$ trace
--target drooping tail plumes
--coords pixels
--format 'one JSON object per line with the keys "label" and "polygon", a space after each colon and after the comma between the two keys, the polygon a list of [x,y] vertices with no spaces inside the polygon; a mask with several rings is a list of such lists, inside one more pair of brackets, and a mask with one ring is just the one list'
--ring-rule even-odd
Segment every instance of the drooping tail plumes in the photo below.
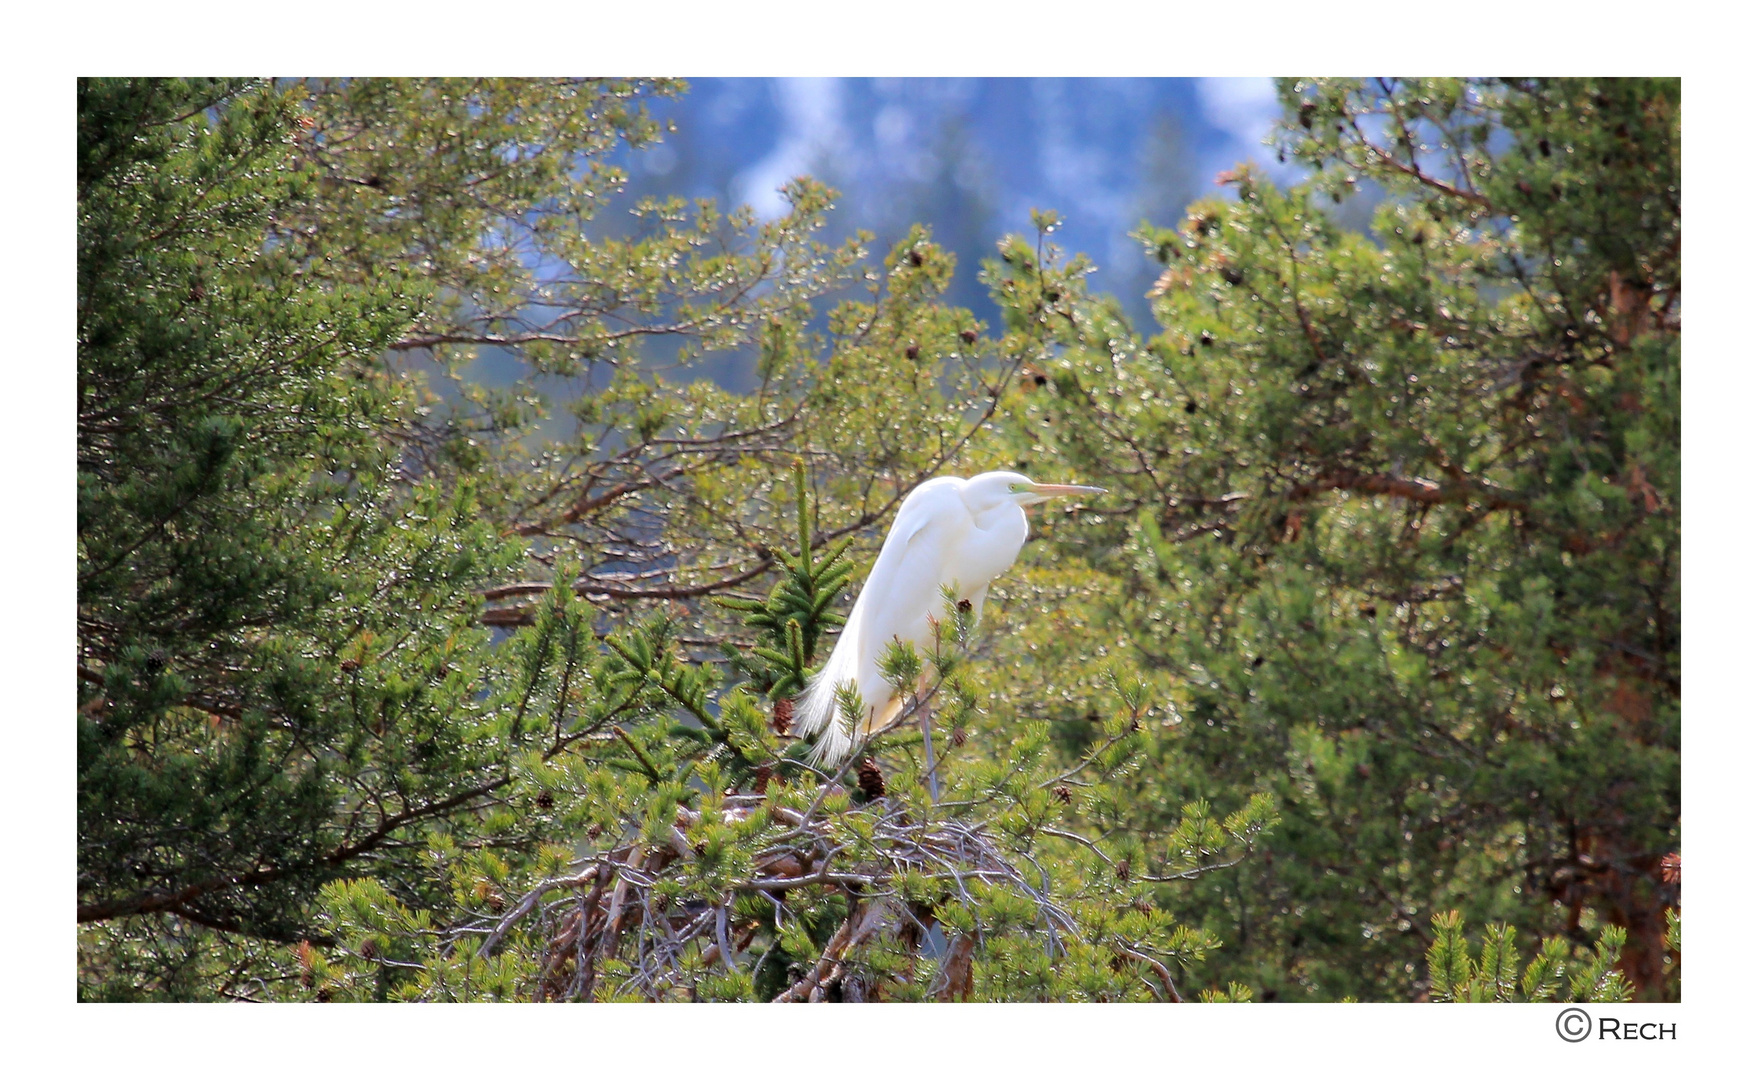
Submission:
{"label": "drooping tail plumes", "polygon": [[858,687],[861,683],[861,667],[859,621],[861,600],[857,599],[855,609],[823,668],[812,678],[795,706],[794,734],[802,739],[817,736],[810,758],[815,764],[830,767],[840,765],[853,749],[856,733],[851,731],[838,706],[837,691],[839,687],[851,683]]}

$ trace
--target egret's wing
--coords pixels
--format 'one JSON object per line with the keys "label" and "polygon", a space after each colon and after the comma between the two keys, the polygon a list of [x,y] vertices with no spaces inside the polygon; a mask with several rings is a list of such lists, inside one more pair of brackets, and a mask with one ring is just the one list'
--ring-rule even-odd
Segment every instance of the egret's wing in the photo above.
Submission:
{"label": "egret's wing", "polygon": [[866,718],[859,730],[871,731],[878,717],[890,715],[891,688],[879,670],[879,660],[893,636],[922,647],[929,641],[927,617],[940,609],[940,569],[950,542],[970,530],[970,519],[959,491],[963,481],[947,477],[922,484],[905,499],[831,655],[802,698],[795,725],[803,736],[822,732],[816,752],[820,761],[840,762],[850,750],[857,732],[846,731],[835,717],[834,688],[854,680],[866,707]]}
{"label": "egret's wing", "polygon": [[939,617],[942,609],[941,586],[949,583],[945,572],[950,555],[972,527],[972,520],[956,485],[932,481],[919,487],[903,505],[862,592],[861,631],[864,654],[876,660],[893,636],[923,647],[929,639],[928,616]]}

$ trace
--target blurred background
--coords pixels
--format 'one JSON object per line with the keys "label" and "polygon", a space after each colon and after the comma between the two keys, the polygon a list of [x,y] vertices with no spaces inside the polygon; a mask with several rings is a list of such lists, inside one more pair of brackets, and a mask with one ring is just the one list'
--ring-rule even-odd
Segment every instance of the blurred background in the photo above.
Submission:
{"label": "blurred background", "polygon": [[809,173],[843,192],[828,230],[834,239],[863,228],[875,233],[878,257],[915,222],[930,224],[935,240],[959,256],[958,275],[949,299],[992,323],[994,310],[975,278],[980,263],[1007,232],[1031,232],[1030,209],[1055,209],[1066,222],[1055,238],[1066,251],[1084,252],[1098,264],[1089,287],[1118,296],[1135,319],[1147,321],[1145,294],[1159,272],[1128,234],[1144,220],[1168,225],[1196,198],[1219,193],[1215,176],[1247,160],[1282,180],[1296,177],[1263,142],[1279,112],[1270,78],[1143,79],[1139,78],[924,79],[890,78],[692,79],[686,95],[654,103],[654,113],[677,127],[662,143],[630,157],[631,195],[714,197],[725,207],[746,202],[767,218],[783,212],[779,188],[792,177]]}

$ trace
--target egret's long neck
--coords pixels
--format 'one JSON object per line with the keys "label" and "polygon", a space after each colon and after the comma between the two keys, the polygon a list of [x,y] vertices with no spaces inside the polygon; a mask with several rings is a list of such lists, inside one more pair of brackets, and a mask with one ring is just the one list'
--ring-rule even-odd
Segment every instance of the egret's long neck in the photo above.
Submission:
{"label": "egret's long neck", "polygon": [[1025,520],[1024,510],[1014,501],[1004,501],[988,507],[973,514],[973,519],[978,531],[994,534],[999,527],[1024,525]]}
{"label": "egret's long neck", "polygon": [[1027,536],[1028,524],[1024,510],[1016,503],[1006,502],[973,515],[975,528],[969,540],[971,547],[968,564],[981,580],[960,583],[966,592],[985,587],[991,579],[1007,570],[1013,563]]}

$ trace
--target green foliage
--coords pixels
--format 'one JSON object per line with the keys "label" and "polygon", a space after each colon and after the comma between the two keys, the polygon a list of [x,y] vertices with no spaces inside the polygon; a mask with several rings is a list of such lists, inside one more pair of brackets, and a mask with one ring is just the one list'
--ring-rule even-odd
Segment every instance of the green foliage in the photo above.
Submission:
{"label": "green foliage", "polygon": [[[1283,151],[1314,168],[1313,180],[1284,192],[1245,168],[1231,180],[1235,198],[1200,201],[1178,225],[1146,224],[1138,236],[1165,269],[1153,295],[1161,332],[1144,341],[1105,300],[1088,299],[1021,240],[992,275],[999,299],[1046,281],[1016,303],[1023,317],[1054,291],[1069,316],[1051,322],[1060,352],[1006,410],[1014,457],[1050,460],[1112,490],[1103,511],[1046,522],[1045,566],[1019,593],[1004,663],[1056,676],[1019,680],[1015,708],[1061,691],[1060,724],[1074,725],[1105,672],[1097,646],[1163,685],[1167,738],[1142,765],[1143,783],[1125,799],[1127,828],[1164,829],[1181,802],[1249,790],[1275,796],[1282,819],[1265,857],[1166,896],[1166,902],[1246,945],[1216,969],[1274,999],[1410,998],[1426,939],[1417,912],[1451,909],[1537,937],[1575,931],[1590,915],[1628,931],[1622,963],[1641,996],[1665,995],[1664,912],[1673,894],[1657,867],[1679,837],[1679,92],[1677,80],[1286,81]],[[1330,208],[1367,188],[1384,196],[1370,235],[1345,229]]]}
{"label": "green foliage", "polygon": [[1551,1001],[1602,1002],[1631,1000],[1633,990],[1626,976],[1615,968],[1627,940],[1623,927],[1604,926],[1592,950],[1574,946],[1562,936],[1546,938],[1522,974],[1514,929],[1506,924],[1486,924],[1480,956],[1473,962],[1458,911],[1436,914],[1432,920],[1434,940],[1427,953],[1430,1001],[1477,1002],[1534,1002]]}
{"label": "green foliage", "polygon": [[[1020,356],[997,357],[968,314],[939,307],[953,264],[919,229],[871,271],[857,242],[834,252],[811,239],[831,196],[808,181],[790,189],[794,212],[774,222],[673,203],[636,206],[643,234],[630,240],[584,229],[621,182],[606,154],[657,136],[638,103],[644,84],[360,80],[330,84],[92,80],[80,84],[80,852],[81,994],[90,997],[392,999],[1080,996],[1174,996],[1173,969],[1198,961],[1214,943],[1142,907],[1126,875],[1085,883],[1038,847],[1071,843],[1105,857],[1104,845],[1063,829],[1046,784],[1120,766],[1113,752],[1063,770],[1029,739],[1029,768],[950,775],[956,807],[925,802],[911,739],[874,746],[860,804],[789,760],[756,694],[780,701],[803,685],[868,527],[981,429]],[[754,348],[765,386],[754,396],[664,382],[642,341],[682,340],[684,358]],[[974,683],[946,679],[971,623],[956,612],[934,658],[957,732],[980,712]],[[530,375],[510,389],[472,382],[482,348],[515,353]],[[793,514],[774,512],[772,448],[792,442]],[[558,375],[586,375],[589,389],[557,419],[539,388]],[[761,640],[738,643],[698,596],[722,599]],[[821,312],[809,301],[853,282],[866,294]],[[776,570],[767,601],[739,595],[736,585]],[[883,488],[850,484],[864,459],[892,478]],[[1028,983],[1010,977],[1016,950],[1042,957]],[[815,527],[813,486],[841,524]],[[879,393],[902,426],[874,425]],[[742,686],[700,649],[714,640]],[[814,477],[803,456],[846,463]],[[530,581],[510,581],[522,548]]]}
{"label": "green foliage", "polygon": [[396,386],[365,367],[413,317],[418,300],[388,274],[348,284],[318,282],[288,250],[262,242],[270,221],[310,194],[310,179],[294,161],[297,96],[248,83],[84,80],[80,85],[78,584],[79,588],[79,898],[81,922],[133,917],[160,930],[95,948],[82,971],[82,994],[208,996],[223,992],[232,964],[255,959],[224,948],[206,959],[187,943],[203,929],[292,942],[309,931],[300,910],[339,869],[380,849],[391,828],[478,790],[495,755],[473,687],[491,663],[471,591],[510,569],[518,555],[478,519],[473,489],[401,481],[379,433],[404,407]]}
{"label": "green foliage", "polygon": [[853,540],[847,537],[832,544],[820,554],[814,554],[814,527],[808,504],[807,476],[802,460],[794,462],[795,506],[798,533],[796,554],[779,556],[783,570],[764,603],[735,597],[716,597],[719,606],[748,613],[743,624],[759,631],[766,644],[754,645],[748,654],[730,645],[725,650],[733,667],[751,676],[766,693],[778,699],[803,691],[820,638],[831,627],[842,625],[845,618],[830,608],[854,571],[844,556]]}
{"label": "green foliage", "polygon": [[[79,85],[79,990],[85,998],[344,1000],[1173,1000],[1402,999],[1428,993],[1463,1000],[1677,996],[1677,880],[1656,873],[1678,842],[1678,88],[1670,81],[1287,83],[1284,150],[1315,167],[1312,182],[1281,192],[1248,171],[1176,227],[1145,224],[1160,331],[1144,339],[1051,241],[1060,219],[1042,210],[980,270],[1001,312],[994,330],[942,300],[957,267],[920,227],[875,259],[863,234],[834,247],[818,238],[835,193],[800,179],[782,216],[622,197],[623,161],[664,134],[642,103],[674,82],[469,80],[228,81],[88,80]],[[982,623],[952,604],[927,655],[899,647],[883,663],[914,709],[829,778],[787,737],[788,715],[903,496],[930,476],[992,467],[1105,484],[1104,502],[1042,513],[1020,564],[992,585]],[[1368,185],[1386,195],[1369,236],[1342,228],[1328,209]],[[1463,920],[1491,924],[1474,955]]]}

